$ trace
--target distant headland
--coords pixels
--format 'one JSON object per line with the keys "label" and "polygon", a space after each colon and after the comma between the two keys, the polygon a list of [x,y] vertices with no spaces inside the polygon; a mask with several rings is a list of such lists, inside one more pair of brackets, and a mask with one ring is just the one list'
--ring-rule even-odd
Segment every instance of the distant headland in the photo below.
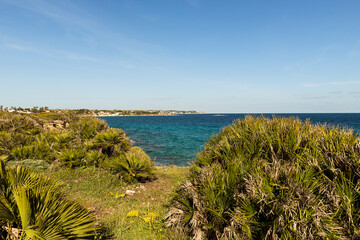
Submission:
{"label": "distant headland", "polygon": [[51,109],[48,107],[39,107],[35,106],[31,108],[13,107],[14,106],[9,107],[5,107],[1,105],[0,108],[0,112],[12,112],[29,114],[32,113],[58,113],[66,111],[79,115],[86,117],[95,117],[118,116],[172,116],[184,114],[204,114],[204,112],[200,112],[192,110],[187,111],[181,110],[120,110],[116,109],[112,110],[90,109]]}

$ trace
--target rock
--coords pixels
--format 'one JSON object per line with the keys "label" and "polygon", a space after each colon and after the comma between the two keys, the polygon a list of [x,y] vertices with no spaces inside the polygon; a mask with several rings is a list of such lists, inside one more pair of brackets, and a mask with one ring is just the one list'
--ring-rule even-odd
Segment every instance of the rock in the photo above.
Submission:
{"label": "rock", "polygon": [[44,128],[49,130],[53,130],[57,129],[61,130],[68,127],[69,125],[70,124],[62,120],[53,120],[55,121],[51,121],[44,123]]}
{"label": "rock", "polygon": [[126,195],[131,195],[135,194],[135,191],[131,190],[126,190],[125,194],[126,192]]}

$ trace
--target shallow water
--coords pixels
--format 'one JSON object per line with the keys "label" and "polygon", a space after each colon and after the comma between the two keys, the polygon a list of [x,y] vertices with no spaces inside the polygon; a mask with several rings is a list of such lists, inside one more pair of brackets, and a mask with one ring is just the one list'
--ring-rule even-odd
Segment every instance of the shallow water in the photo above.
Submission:
{"label": "shallow water", "polygon": [[[101,117],[112,127],[123,129],[133,142],[133,145],[141,147],[154,160],[157,165],[186,165],[195,158],[197,152],[201,151],[203,144],[214,134],[218,133],[220,129],[230,124],[237,119],[243,118],[247,115],[261,115],[259,114],[223,114],[219,116],[215,114],[188,114],[190,115],[166,116],[132,116],[110,117]],[[360,113],[336,114],[325,114],[315,113],[313,114],[276,114],[274,115],[287,117],[294,116],[304,120],[308,119],[314,123],[325,123],[352,128],[356,131],[360,131]],[[273,114],[261,114],[271,118]]]}

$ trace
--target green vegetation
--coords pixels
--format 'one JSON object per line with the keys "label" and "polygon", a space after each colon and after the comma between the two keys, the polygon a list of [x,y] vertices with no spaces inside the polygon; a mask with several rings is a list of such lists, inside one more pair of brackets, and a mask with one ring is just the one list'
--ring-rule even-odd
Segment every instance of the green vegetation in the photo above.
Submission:
{"label": "green vegetation", "polygon": [[7,239],[226,239],[360,239],[360,139],[350,130],[312,124],[291,118],[278,118],[270,119],[249,117],[235,122],[210,139],[189,169],[185,167],[155,167],[149,156],[138,147],[132,147],[129,139],[122,130],[110,128],[103,120],[92,118],[81,118],[73,111],[63,111],[59,113],[42,111],[32,114],[0,112],[0,238]]}
{"label": "green vegetation", "polygon": [[179,226],[194,239],[359,239],[360,232],[360,140],[352,131],[320,125],[315,125],[292,118],[276,118],[272,119],[247,117],[246,119],[237,121],[231,126],[224,128],[221,133],[213,137],[207,142],[203,151],[199,153],[190,170],[190,177],[178,189],[171,208],[167,215],[168,219],[167,226]]}
{"label": "green vegetation", "polygon": [[94,239],[96,233],[95,216],[77,203],[66,198],[64,194],[59,187],[59,182],[36,173],[22,166],[12,167],[5,168],[4,162],[0,160],[0,226],[0,235],[2,239],[44,239],[48,240],[71,239]]}
{"label": "green vegetation", "polygon": [[[184,240],[189,238],[185,234],[178,230],[165,227],[165,222],[163,217],[168,210],[171,197],[176,188],[184,181],[189,169],[188,167],[181,167],[167,166],[165,167],[156,167],[157,179],[153,181],[135,183],[130,185],[106,170],[101,168],[92,167],[84,168],[64,169],[60,171],[46,172],[47,175],[63,182],[63,188],[67,193],[71,199],[78,201],[81,205],[93,211],[99,220],[102,235],[102,239],[143,240],[164,240],[169,239]],[[130,211],[137,212],[137,216],[127,216]],[[126,194],[127,190],[135,192]]]}
{"label": "green vegetation", "polygon": [[155,175],[154,167],[154,163],[152,162],[150,158],[141,148],[137,147],[132,147],[129,151],[120,157],[114,159],[110,161],[108,160],[105,161],[105,165],[113,172],[118,173],[122,173],[122,177],[123,177],[125,181],[130,182],[138,181],[143,182],[153,179]]}
{"label": "green vegetation", "polygon": [[[124,215],[123,222],[127,221],[125,212],[117,206],[126,194],[114,189],[124,188],[139,181],[146,182],[155,178],[155,167],[149,156],[138,147],[132,147],[129,139],[122,130],[109,128],[105,121],[94,118],[81,118],[72,112],[64,111],[59,114],[43,112],[32,114],[24,114],[4,112],[0,112],[0,158],[1,162],[0,189],[0,239],[119,239],[117,220],[109,222],[76,203],[76,198],[70,199],[62,191],[59,185],[61,181],[67,181],[79,175],[88,180],[85,184],[87,193],[81,193],[85,196],[101,192],[103,195],[96,197],[104,203],[108,201],[110,193],[119,201],[111,203],[118,209],[120,215],[115,214],[117,218]],[[147,219],[146,225],[140,224],[138,229],[151,227],[155,235],[159,229],[163,230],[164,225],[158,212],[164,212],[164,201],[152,211],[146,211],[142,207],[139,216]],[[89,209],[94,209],[87,204],[96,205],[90,198],[85,201],[79,201]],[[66,191],[71,194],[83,190],[74,186]],[[147,236],[143,231],[135,235]],[[135,224],[139,224],[135,220],[131,221]],[[97,178],[93,174],[88,173],[97,173]],[[58,180],[51,180],[59,176]],[[85,186],[79,183],[79,187]],[[112,187],[113,192],[108,189]]]}
{"label": "green vegetation", "polygon": [[98,149],[104,154],[105,154],[109,157],[123,153],[129,151],[130,147],[130,143],[129,139],[127,139],[123,131],[119,129],[112,129],[112,130],[105,132],[100,133],[96,135],[93,141],[93,148]]}
{"label": "green vegetation", "polygon": [[72,112],[63,111],[56,119],[54,113],[24,114],[20,114],[4,112],[0,112],[0,155],[11,161],[15,161],[20,162],[26,160],[44,160],[51,164],[52,168],[63,167],[67,167],[71,168],[92,166],[101,167],[110,171],[129,182],[144,181],[154,179],[154,165],[150,158],[140,148],[131,148],[131,144],[129,139],[122,130],[118,129],[109,128],[105,121],[94,118],[80,118]]}

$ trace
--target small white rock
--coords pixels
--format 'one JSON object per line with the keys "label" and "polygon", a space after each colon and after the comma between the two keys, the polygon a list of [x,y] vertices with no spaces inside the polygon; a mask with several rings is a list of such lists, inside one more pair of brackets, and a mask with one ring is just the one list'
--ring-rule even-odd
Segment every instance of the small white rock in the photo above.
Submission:
{"label": "small white rock", "polygon": [[131,195],[135,194],[135,191],[131,190],[126,190],[126,195]]}

